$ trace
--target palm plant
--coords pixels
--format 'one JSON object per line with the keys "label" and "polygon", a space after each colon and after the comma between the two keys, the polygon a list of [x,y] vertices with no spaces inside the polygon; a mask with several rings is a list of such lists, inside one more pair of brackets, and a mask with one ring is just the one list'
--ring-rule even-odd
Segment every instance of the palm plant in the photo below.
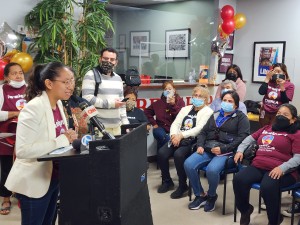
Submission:
{"label": "palm plant", "polygon": [[[104,36],[106,31],[110,29],[113,30],[112,20],[105,8],[107,2],[96,0],[81,0],[81,3],[74,0],[41,0],[25,17],[25,24],[30,30],[37,31],[37,36],[31,48],[37,47],[39,51],[35,61],[39,63],[46,63],[52,61],[59,61],[72,67],[76,72],[77,83],[80,87],[84,74],[90,69],[97,64],[99,55],[99,50],[106,46]],[[74,7],[78,7],[82,12],[78,21],[74,19]]]}

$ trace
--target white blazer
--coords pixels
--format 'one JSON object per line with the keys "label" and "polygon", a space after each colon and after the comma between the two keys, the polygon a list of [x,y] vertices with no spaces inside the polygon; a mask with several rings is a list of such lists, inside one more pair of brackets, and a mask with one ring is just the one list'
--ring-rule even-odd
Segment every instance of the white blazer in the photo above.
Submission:
{"label": "white blazer", "polygon": [[[65,135],[56,136],[56,132],[53,113],[47,93],[44,91],[41,96],[36,97],[29,102],[27,104],[20,113],[18,119],[18,124],[16,134],[16,155],[17,157],[9,174],[5,185],[8,190],[28,196],[28,197],[37,198],[43,197],[48,192],[52,174],[52,161],[42,162],[38,162],[37,158],[50,152],[57,148],[68,146],[69,142]],[[58,106],[65,125],[67,127],[66,119],[61,101],[58,101]]]}

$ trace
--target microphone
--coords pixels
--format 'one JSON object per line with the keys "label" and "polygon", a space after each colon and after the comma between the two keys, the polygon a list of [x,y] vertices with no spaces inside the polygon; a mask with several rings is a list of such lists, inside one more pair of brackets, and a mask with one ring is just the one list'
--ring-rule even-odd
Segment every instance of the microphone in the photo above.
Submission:
{"label": "microphone", "polygon": [[88,145],[91,140],[92,142],[92,136],[88,134],[86,135],[85,135],[80,139],[75,139],[72,143],[72,147],[78,152],[80,152],[84,150],[88,150],[89,149]]}
{"label": "microphone", "polygon": [[81,139],[75,139],[72,143],[72,147],[78,152],[81,152]]}
{"label": "microphone", "polygon": [[103,135],[103,137],[110,139],[115,139],[115,138],[112,134],[108,133],[105,129],[105,127],[102,122],[101,123],[97,117],[98,113],[98,112],[96,108],[92,105],[89,106],[86,102],[82,102],[78,104],[81,110],[83,110],[84,113],[83,118],[85,119],[88,117],[93,126],[98,128],[99,130]]}

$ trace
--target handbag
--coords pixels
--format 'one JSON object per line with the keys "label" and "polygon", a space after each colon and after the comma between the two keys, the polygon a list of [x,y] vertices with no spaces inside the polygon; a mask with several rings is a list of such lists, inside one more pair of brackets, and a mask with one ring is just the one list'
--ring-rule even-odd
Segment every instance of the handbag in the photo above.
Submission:
{"label": "handbag", "polygon": [[241,164],[245,165],[249,165],[253,162],[252,161],[256,155],[257,149],[258,151],[258,147],[257,143],[253,143],[249,145],[248,146],[244,151],[243,155],[243,159],[241,163]]}
{"label": "handbag", "polygon": [[196,138],[185,138],[181,140],[179,146],[186,146],[191,145],[195,143],[196,143]]}
{"label": "handbag", "polygon": [[131,68],[127,70],[125,74],[125,84],[128,86],[139,86],[141,83],[141,81],[138,70],[135,68]]}

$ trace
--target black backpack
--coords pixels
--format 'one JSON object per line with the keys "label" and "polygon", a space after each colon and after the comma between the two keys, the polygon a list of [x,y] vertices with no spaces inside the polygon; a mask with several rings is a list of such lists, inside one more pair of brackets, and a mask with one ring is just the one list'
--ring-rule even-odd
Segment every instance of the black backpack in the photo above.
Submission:
{"label": "black backpack", "polygon": [[135,68],[129,68],[125,73],[125,84],[128,86],[139,86],[141,83],[141,81],[138,70]]}
{"label": "black backpack", "polygon": [[99,71],[95,66],[92,70],[93,70],[95,82],[95,87],[94,96],[97,96],[98,92],[99,86],[102,82],[101,75]]}

